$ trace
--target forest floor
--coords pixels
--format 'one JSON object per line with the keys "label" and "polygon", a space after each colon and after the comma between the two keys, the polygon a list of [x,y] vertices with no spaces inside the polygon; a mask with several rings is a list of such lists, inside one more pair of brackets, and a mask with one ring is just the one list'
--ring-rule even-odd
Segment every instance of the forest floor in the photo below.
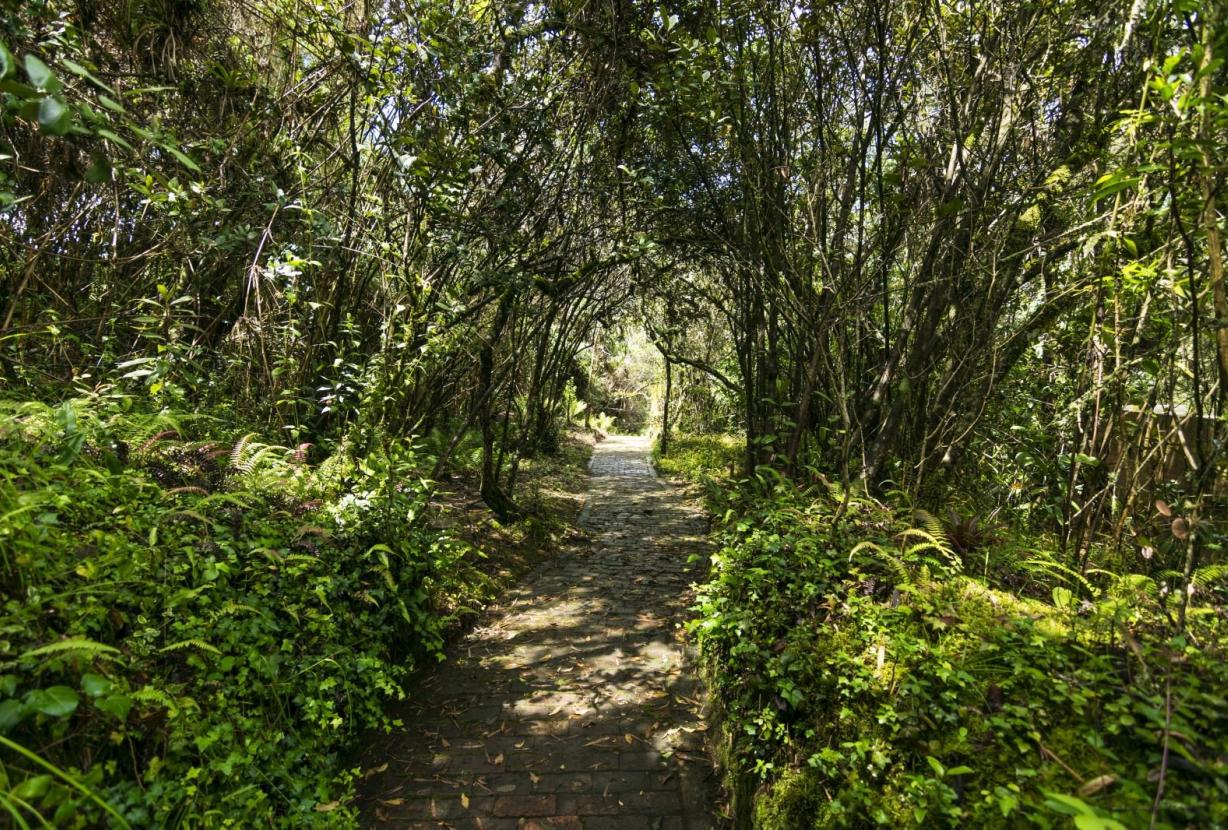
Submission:
{"label": "forest floor", "polygon": [[652,473],[647,438],[618,436],[599,443],[592,458],[590,491],[576,535],[499,602],[470,634],[452,647],[447,661],[417,684],[399,715],[405,726],[366,748],[363,783],[364,825],[433,828],[600,830],[705,830],[718,825],[715,773],[705,746],[702,685],[681,628],[691,601],[691,583],[703,566],[705,515]]}

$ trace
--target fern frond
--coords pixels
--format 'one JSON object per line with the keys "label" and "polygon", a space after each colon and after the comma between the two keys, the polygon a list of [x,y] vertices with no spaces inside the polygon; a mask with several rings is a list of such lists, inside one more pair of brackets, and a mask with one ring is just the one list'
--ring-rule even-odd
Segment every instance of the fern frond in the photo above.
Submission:
{"label": "fern frond", "polygon": [[950,553],[952,549],[947,531],[941,520],[925,509],[915,509],[914,514],[914,520],[918,521],[945,553]]}
{"label": "fern frond", "polygon": [[159,652],[163,653],[180,650],[187,648],[195,648],[215,654],[221,655],[222,651],[202,640],[194,638],[189,638],[162,647]]}
{"label": "fern frond", "polygon": [[166,495],[176,495],[190,493],[204,496],[208,496],[208,491],[201,487],[197,486],[182,486],[169,489],[163,492]]}
{"label": "fern frond", "polygon": [[869,549],[881,554],[887,554],[887,551],[880,545],[874,542],[867,540],[863,540],[853,547],[849,553],[849,561],[851,562],[853,557],[862,550]]}
{"label": "fern frond", "polygon": [[145,686],[132,694],[133,699],[139,702],[148,703],[153,703],[161,706],[168,710],[172,715],[178,713],[179,708],[175,701],[166,693],[160,690],[150,686]]}
{"label": "fern frond", "polygon": [[1113,597],[1130,597],[1144,595],[1158,598],[1159,588],[1155,581],[1147,575],[1131,573],[1116,575],[1108,591],[1109,595]]}
{"label": "fern frond", "polygon": [[1032,573],[1037,573],[1052,577],[1064,582],[1077,584],[1081,587],[1090,595],[1095,595],[1096,591],[1089,581],[1077,571],[1057,561],[1053,557],[1041,552],[1037,552],[1037,556],[1024,560],[1020,564],[1021,568]]}
{"label": "fern frond", "polygon": [[1198,569],[1194,571],[1191,577],[1191,581],[1196,585],[1200,587],[1205,587],[1214,583],[1228,581],[1228,564],[1213,564]]}
{"label": "fern frond", "polygon": [[120,653],[117,648],[83,637],[72,637],[29,650],[21,655],[22,659],[69,652],[93,655],[107,655]]}
{"label": "fern frond", "polygon": [[243,466],[249,447],[254,441],[256,437],[256,433],[248,433],[240,438],[233,448],[230,455],[230,466],[244,472],[248,472]]}
{"label": "fern frond", "polygon": [[168,429],[160,431],[144,440],[138,447],[138,452],[143,453],[148,452],[155,445],[160,442],[173,437],[178,437],[178,431]]}
{"label": "fern frond", "polygon": [[855,555],[863,550],[871,550],[878,553],[895,574],[900,584],[905,584],[911,582],[905,563],[887,549],[877,543],[867,540],[862,540],[850,550],[849,557],[850,563]]}

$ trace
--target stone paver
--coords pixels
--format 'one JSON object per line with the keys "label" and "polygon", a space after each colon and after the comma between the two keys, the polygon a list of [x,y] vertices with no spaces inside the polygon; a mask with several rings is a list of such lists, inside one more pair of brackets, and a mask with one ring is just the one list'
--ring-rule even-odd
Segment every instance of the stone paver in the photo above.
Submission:
{"label": "stone paver", "polygon": [[416,688],[400,715],[406,727],[371,746],[366,755],[364,826],[498,830],[703,830],[720,826],[715,813],[715,778],[704,744],[700,686],[678,626],[684,620],[698,563],[687,563],[691,554],[703,552],[704,517],[655,477],[648,462],[649,442],[639,437],[612,437],[598,445],[592,460],[590,494],[580,520],[588,538],[560,552],[508,595],[483,623],[453,649],[449,660]]}

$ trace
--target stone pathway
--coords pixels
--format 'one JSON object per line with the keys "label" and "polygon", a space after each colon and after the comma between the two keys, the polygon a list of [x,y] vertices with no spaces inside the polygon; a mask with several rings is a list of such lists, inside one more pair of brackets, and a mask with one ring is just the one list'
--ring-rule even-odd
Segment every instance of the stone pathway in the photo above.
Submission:
{"label": "stone pathway", "polygon": [[401,713],[406,727],[369,748],[362,790],[366,806],[363,826],[497,830],[706,830],[720,825],[715,812],[715,776],[704,746],[704,725],[700,716],[702,690],[677,626],[684,621],[699,563],[687,563],[691,554],[703,551],[704,517],[655,477],[648,462],[649,441],[638,437],[612,437],[599,444],[591,461],[591,491],[580,520],[588,538],[566,549],[539,568],[450,653],[450,659],[415,688]]}

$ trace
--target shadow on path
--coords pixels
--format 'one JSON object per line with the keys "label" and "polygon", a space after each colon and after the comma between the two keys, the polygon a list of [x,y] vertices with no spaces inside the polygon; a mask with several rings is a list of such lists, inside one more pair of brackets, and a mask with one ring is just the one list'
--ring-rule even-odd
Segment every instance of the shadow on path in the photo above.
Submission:
{"label": "shadow on path", "polygon": [[590,539],[565,550],[535,571],[520,588],[510,591],[480,626],[451,650],[449,661],[416,686],[398,714],[406,726],[367,748],[365,769],[371,770],[360,788],[367,807],[362,823],[370,827],[596,830],[707,830],[715,826],[715,777],[704,744],[700,686],[677,626],[685,619],[698,564],[687,564],[689,555],[703,552],[704,517],[652,474],[644,437],[613,437],[599,444],[592,458],[590,495],[580,521]]}

